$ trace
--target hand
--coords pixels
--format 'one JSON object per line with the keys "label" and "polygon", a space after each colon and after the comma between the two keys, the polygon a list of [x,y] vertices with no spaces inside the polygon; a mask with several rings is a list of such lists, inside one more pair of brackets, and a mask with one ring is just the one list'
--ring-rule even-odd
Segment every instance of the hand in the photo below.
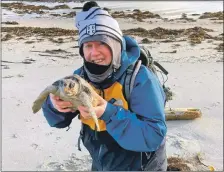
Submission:
{"label": "hand", "polygon": [[[93,111],[95,111],[97,117],[100,118],[102,116],[105,111],[107,105],[107,101],[105,100],[100,96],[96,93],[96,95],[95,95],[98,100],[98,103],[96,107],[93,107]],[[82,115],[84,119],[88,119],[92,118],[89,112],[89,109],[88,108],[83,106],[79,106],[78,109],[80,113],[81,117]]]}
{"label": "hand", "polygon": [[59,97],[52,94],[50,94],[50,98],[53,105],[55,109],[56,109],[60,112],[66,113],[67,112],[74,112],[74,110],[69,107],[72,107],[72,103],[70,102],[61,100]]}

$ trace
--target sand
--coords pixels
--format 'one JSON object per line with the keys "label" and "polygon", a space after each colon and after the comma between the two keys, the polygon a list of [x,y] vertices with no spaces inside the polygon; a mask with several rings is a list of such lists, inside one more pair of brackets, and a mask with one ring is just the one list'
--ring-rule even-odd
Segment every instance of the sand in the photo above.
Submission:
{"label": "sand", "polygon": [[[80,128],[80,122],[77,118],[73,120],[70,130],[51,128],[47,123],[41,111],[34,115],[31,110],[32,103],[43,89],[54,81],[64,76],[69,75],[82,64],[82,60],[78,54],[77,43],[74,39],[67,39],[64,44],[54,43],[46,39],[39,41],[40,37],[31,37],[19,40],[15,37],[7,41],[2,41],[2,171],[17,171],[66,170],[75,170],[82,171],[89,170],[91,160],[88,153],[82,144],[82,152],[78,151],[77,144]],[[169,72],[167,86],[171,87],[175,94],[174,100],[170,101],[166,106],[173,107],[192,107],[201,109],[202,113],[202,117],[198,119],[186,121],[168,121],[167,146],[167,153],[168,157],[174,156],[183,158],[190,161],[191,170],[208,170],[207,167],[197,162],[195,156],[199,153],[203,154],[203,163],[206,165],[212,165],[218,170],[223,171],[223,52],[219,52],[214,49],[221,41],[214,40],[210,41],[206,40],[200,44],[192,46],[186,41],[182,42],[162,43],[158,41],[148,44],[146,44],[155,59],[159,61]],[[211,34],[215,36],[222,33],[223,27],[221,23],[216,23],[212,20],[206,19],[195,22],[167,22],[160,20],[153,20],[142,22],[131,20],[118,19],[122,29],[136,28],[139,27],[150,29],[161,27],[169,29],[176,28],[190,28],[198,26],[215,30]],[[35,19],[18,20],[19,26],[44,27],[57,27],[69,29],[74,29],[74,19],[58,19],[54,18],[48,19],[35,18]],[[59,48],[68,52],[53,54],[45,53],[46,50],[55,50]],[[143,38],[136,36],[136,40],[140,43]],[[177,53],[160,53],[163,52],[169,52],[177,49]],[[27,40],[35,42],[29,44],[25,43]],[[30,63],[25,65],[24,61]],[[175,44],[181,44],[176,47]]]}

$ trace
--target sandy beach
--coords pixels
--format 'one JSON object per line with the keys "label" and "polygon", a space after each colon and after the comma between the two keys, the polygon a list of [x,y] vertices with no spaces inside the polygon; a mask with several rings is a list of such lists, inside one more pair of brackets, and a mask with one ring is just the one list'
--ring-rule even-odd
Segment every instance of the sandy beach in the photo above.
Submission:
{"label": "sandy beach", "polygon": [[[74,119],[69,130],[52,128],[47,123],[41,111],[36,114],[32,114],[32,103],[43,89],[61,77],[72,74],[74,70],[81,66],[83,61],[78,52],[77,41],[78,37],[74,23],[74,17],[48,16],[27,18],[22,16],[9,17],[10,12],[9,8],[4,8],[1,38],[2,44],[2,59],[1,63],[2,75],[2,171],[86,171],[90,170],[91,157],[81,143],[82,151],[78,151],[77,145],[80,128],[80,123],[79,119]],[[173,108],[197,108],[201,110],[202,117],[194,120],[182,121],[167,121],[168,132],[167,137],[167,156],[182,158],[182,170],[197,171],[209,171],[208,166],[213,166],[218,171],[223,171],[223,20],[214,17],[199,18],[204,14],[181,16],[173,19],[161,17],[145,18],[141,12],[140,18],[124,17],[124,13],[117,19],[123,32],[132,36],[140,43],[148,47],[154,59],[169,71],[167,84],[175,94],[173,100],[169,101],[167,106]],[[124,10],[125,14],[134,13],[134,11]],[[199,153],[202,157],[200,162],[197,158]],[[12,25],[12,21],[17,22]]]}

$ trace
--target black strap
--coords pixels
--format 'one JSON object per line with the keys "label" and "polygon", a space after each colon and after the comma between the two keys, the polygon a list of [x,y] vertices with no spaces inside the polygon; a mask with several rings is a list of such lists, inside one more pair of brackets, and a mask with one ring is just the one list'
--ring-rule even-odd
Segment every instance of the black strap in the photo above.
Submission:
{"label": "black strap", "polygon": [[135,64],[131,64],[133,65],[130,65],[126,71],[126,74],[124,82],[124,88],[125,98],[127,101],[129,105],[130,95],[130,85],[131,79],[134,69]]}
{"label": "black strap", "polygon": [[[130,100],[130,95],[132,91],[134,84],[135,79],[138,72],[140,68],[141,64],[141,60],[138,60],[138,61],[128,67],[128,70],[127,68],[124,84],[124,90],[125,98],[127,101],[129,106]],[[130,109],[130,106],[129,107]]]}
{"label": "black strap", "polygon": [[83,129],[84,127],[82,121],[81,123],[81,127],[80,134],[78,140],[78,150],[81,151],[81,145],[80,147],[82,136],[83,138]]}

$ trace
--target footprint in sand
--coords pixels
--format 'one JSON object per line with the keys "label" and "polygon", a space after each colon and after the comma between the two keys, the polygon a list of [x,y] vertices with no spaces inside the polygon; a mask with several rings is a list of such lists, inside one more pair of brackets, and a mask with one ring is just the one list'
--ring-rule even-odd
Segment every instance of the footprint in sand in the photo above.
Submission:
{"label": "footprint in sand", "polygon": [[50,132],[45,134],[47,136],[53,135],[52,134],[54,133]]}
{"label": "footprint in sand", "polygon": [[68,160],[64,160],[62,163],[58,162],[45,162],[41,165],[37,167],[41,171],[47,170],[56,171],[90,171],[91,167],[91,160],[90,156],[83,156],[79,158],[73,153],[69,158]]}
{"label": "footprint in sand", "polygon": [[30,147],[34,147],[32,148],[36,150],[38,147],[38,145],[34,143],[30,145],[32,146]]}
{"label": "footprint in sand", "polygon": [[18,135],[17,134],[13,134],[12,137],[13,139],[18,138]]}

